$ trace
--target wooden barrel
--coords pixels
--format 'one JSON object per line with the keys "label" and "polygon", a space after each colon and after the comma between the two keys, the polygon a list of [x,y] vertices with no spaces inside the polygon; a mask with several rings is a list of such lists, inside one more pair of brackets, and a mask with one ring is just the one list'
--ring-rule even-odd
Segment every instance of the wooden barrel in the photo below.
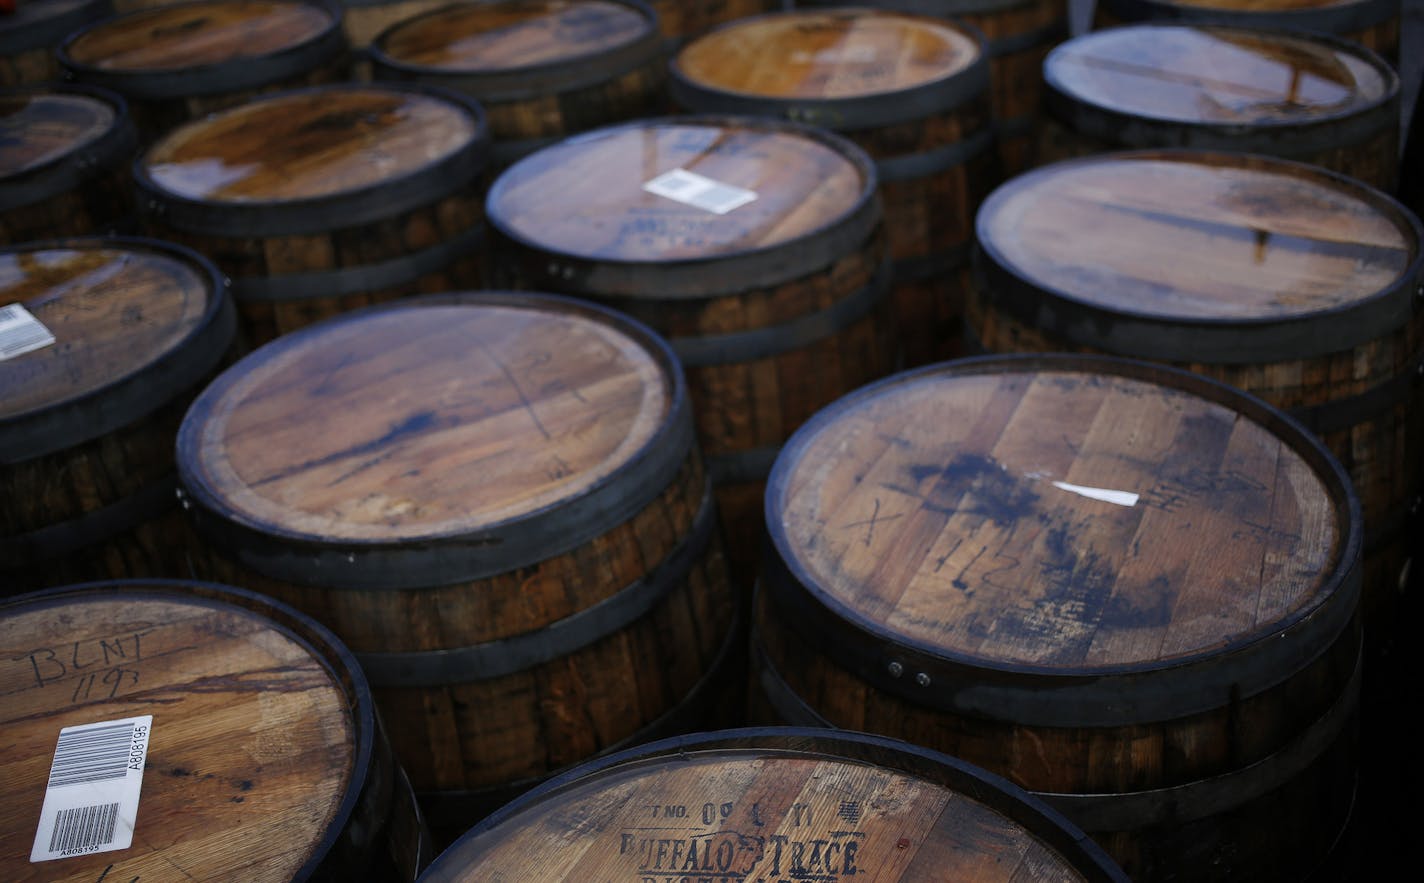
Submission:
{"label": "wooden barrel", "polygon": [[92,579],[187,575],[185,524],[176,504],[173,447],[181,417],[201,388],[215,375],[233,340],[235,323],[230,300],[212,264],[186,249],[157,241],[114,238],[32,243],[0,249],[0,487],[0,594]]}
{"label": "wooden barrel", "polygon": [[454,0],[339,0],[344,8],[344,28],[353,47],[366,48],[385,30],[406,20],[450,4]]}
{"label": "wooden barrel", "polygon": [[718,490],[718,503],[737,577],[750,577],[759,541],[763,482],[779,447],[798,425],[823,405],[890,370],[890,300],[875,171],[864,151],[830,133],[765,118],[682,117],[600,129],[536,152],[508,169],[492,186],[486,208],[496,238],[497,272],[513,287],[557,291],[600,301],[640,318],[668,339],[686,367],[700,443]]}
{"label": "wooden barrel", "polygon": [[488,135],[480,108],[463,96],[423,86],[346,84],[309,88],[266,97],[175,129],[152,146],[135,165],[141,206],[153,235],[185,243],[211,259],[230,279],[247,340],[254,345],[341,311],[410,294],[479,285],[483,278],[484,229],[479,180],[487,159]]}
{"label": "wooden barrel", "polygon": [[1147,24],[1087,33],[1055,48],[1044,63],[1047,112],[1038,152],[1044,162],[1126,148],[1185,147],[1280,156],[1329,168],[1390,192],[1397,185],[1400,132],[1400,78],[1379,56],[1351,42],[1323,35],[1184,24]]}
{"label": "wooden barrel", "polygon": [[971,332],[987,351],[1093,351],[1171,363],[1237,386],[1289,411],[1325,441],[1349,472],[1362,504],[1367,537],[1364,548],[1366,632],[1375,648],[1388,649],[1401,625],[1395,612],[1405,560],[1415,551],[1403,527],[1421,491],[1421,445],[1424,438],[1424,385],[1419,382],[1424,356],[1424,304],[1416,293],[1424,271],[1419,220],[1395,201],[1354,181],[1313,167],[1268,158],[1220,153],[1163,152],[1107,155],[1048,166],[1014,180],[987,200],[977,221],[983,280],[969,307]]}
{"label": "wooden barrel", "polygon": [[1394,62],[1400,58],[1402,0],[1096,0],[1094,26],[1100,28],[1125,23],[1166,20],[1194,24],[1209,24],[1303,31],[1344,37]]}
{"label": "wooden barrel", "polygon": [[55,237],[113,232],[134,223],[130,168],[137,149],[136,134],[123,98],[106,90],[71,85],[51,84],[0,91],[0,243],[18,243]]}
{"label": "wooden barrel", "polygon": [[198,397],[177,439],[180,480],[199,529],[218,553],[199,565],[214,577],[279,597],[327,624],[356,651],[392,730],[393,745],[417,789],[448,808],[443,824],[467,828],[494,796],[525,788],[550,772],[666,726],[677,733],[709,709],[714,663],[731,639],[734,611],[726,581],[715,512],[694,439],[682,372],[663,341],[619,314],[568,298],[488,293],[429,296],[351,314],[279,339],[238,362]]}
{"label": "wooden barrel", "polygon": [[173,879],[269,881],[413,881],[429,861],[431,848],[409,785],[392,756],[364,678],[352,655],[329,631],[283,604],[236,588],[187,581],[136,580],[65,587],[0,601],[0,662],[5,686],[0,711],[10,753],[0,777],[7,799],[0,811],[0,871],[6,880],[78,883]]}
{"label": "wooden barrel", "polygon": [[371,49],[373,79],[416,81],[459,90],[477,100],[486,113],[493,142],[492,165],[499,170],[532,151],[567,136],[599,126],[653,115],[662,108],[665,61],[656,15],[640,0],[500,0],[493,3],[451,5],[393,26],[375,39]]}
{"label": "wooden barrel", "polygon": [[1320,443],[1274,408],[1216,381],[1151,363],[1064,355],[971,358],[898,375],[850,395],[818,414],[787,444],[771,476],[767,497],[771,551],[764,561],[754,640],[764,692],[785,719],[887,734],[948,753],[1006,777],[1057,807],[1108,851],[1134,880],[1302,880],[1336,841],[1349,813],[1356,771],[1352,739],[1359,684],[1359,508],[1344,471]]}
{"label": "wooden barrel", "polygon": [[14,5],[14,11],[0,15],[0,86],[42,83],[58,80],[62,74],[54,51],[65,37],[78,28],[111,15],[113,11],[112,0],[29,0]]}
{"label": "wooden barrel", "polygon": [[691,111],[774,116],[824,126],[854,141],[875,160],[893,265],[899,356],[903,364],[918,365],[958,355],[974,212],[997,181],[989,116],[988,65],[978,33],[946,20],[860,8],[785,12],[732,23],[691,41],[678,52],[671,65],[670,92],[678,103]]}
{"label": "wooden barrel", "polygon": [[956,759],[893,740],[862,734],[795,728],[762,728],[699,733],[633,749],[569,772],[492,815],[440,856],[420,883],[518,879],[549,881],[843,881],[864,878],[886,883],[1022,881],[1127,881],[1125,876],[1101,850],[1055,812],[1010,783]]}
{"label": "wooden barrel", "polygon": [[190,0],[104,19],[67,36],[57,52],[68,79],[108,88],[126,97],[143,142],[150,143],[177,125],[245,102],[262,93],[284,88],[344,80],[348,72],[347,43],[341,27],[341,7],[330,0]]}
{"label": "wooden barrel", "polygon": [[662,31],[669,43],[673,47],[718,25],[754,16],[781,8],[783,4],[780,0],[648,0],[657,15]]}
{"label": "wooden barrel", "polygon": [[951,19],[973,26],[984,36],[984,50],[990,61],[990,91],[992,99],[992,122],[1002,174],[1012,176],[1036,164],[1035,132],[1040,114],[1043,60],[1050,49],[1069,35],[1068,0],[798,0],[797,7],[866,6]]}

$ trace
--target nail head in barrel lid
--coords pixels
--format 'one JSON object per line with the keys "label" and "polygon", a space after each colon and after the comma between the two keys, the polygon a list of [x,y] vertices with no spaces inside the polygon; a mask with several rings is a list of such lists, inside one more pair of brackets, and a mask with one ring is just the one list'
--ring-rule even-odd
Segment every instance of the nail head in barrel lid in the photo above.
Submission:
{"label": "nail head in barrel lid", "polygon": [[145,210],[163,215],[166,224],[185,231],[232,236],[327,232],[335,220],[348,227],[393,216],[442,197],[461,182],[472,182],[484,166],[489,143],[483,113],[473,100],[445,90],[416,85],[346,83],[277,93],[181,126],[160,139],[138,160],[136,176]]}
{"label": "nail head in barrel lid", "polygon": [[1338,351],[1385,334],[1408,320],[1421,267],[1420,222],[1393,199],[1350,178],[1287,160],[1222,152],[1164,151],[1108,154],[1044,166],[1002,185],[981,206],[976,224],[987,288],[1001,308],[1038,327],[1052,327],[1075,343],[1151,359],[1218,362],[1287,360]]}
{"label": "nail head in barrel lid", "polygon": [[666,344],[636,323],[602,308],[552,296],[480,294],[422,297],[350,314],[279,338],[241,360],[204,391],[186,416],[178,438],[180,480],[193,502],[199,524],[253,568],[272,577],[302,583],[332,579],[352,588],[424,587],[458,582],[529,565],[599,535],[662,492],[689,450],[692,429],[680,369]]}
{"label": "nail head in barrel lid", "polygon": [[[861,245],[880,221],[875,170],[863,150],[830,133],[796,124],[760,118],[691,116],[642,121],[601,129],[571,138],[528,156],[499,176],[487,199],[488,220],[502,235],[550,256],[549,274],[560,278],[572,290],[631,296],[654,284],[657,297],[691,297],[724,292],[727,284],[714,270],[720,262],[757,261],[765,265],[758,284],[771,285],[823,268]],[[657,267],[656,277],[640,273],[643,267]]]}
{"label": "nail head in barrel lid", "polygon": [[693,734],[651,743],[575,768],[492,814],[449,848],[421,878],[422,883],[458,883],[507,877],[560,881],[604,880],[847,881],[869,878],[888,883],[928,883],[932,881],[1126,881],[1126,877],[1100,849],[1063,818],[1015,786],[959,760],[892,739],[846,731],[768,728]]}
{"label": "nail head in barrel lid", "polygon": [[1296,645],[1328,646],[1350,621],[1358,595],[1361,530],[1358,502],[1338,461],[1282,413],[1230,387],[1179,370],[1119,359],[1047,355],[969,359],[899,375],[847,396],[805,424],[783,449],[770,478],[765,506],[776,562],[763,584],[815,634],[843,649],[844,664],[891,692],[937,707],[973,710],[980,693],[1022,690],[1024,720],[1047,725],[1086,726],[1185,716],[1275,683],[1298,666]]}

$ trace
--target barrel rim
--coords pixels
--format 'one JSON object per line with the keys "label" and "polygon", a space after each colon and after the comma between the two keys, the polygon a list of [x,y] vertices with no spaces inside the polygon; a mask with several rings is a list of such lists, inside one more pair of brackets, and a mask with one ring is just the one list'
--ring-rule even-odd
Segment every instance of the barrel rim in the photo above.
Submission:
{"label": "barrel rim", "polygon": [[[230,237],[262,237],[324,233],[391,218],[455,194],[468,186],[484,171],[490,148],[490,135],[485,113],[477,101],[451,89],[412,83],[346,81],[270,92],[250,102],[183,125],[169,132],[133,161],[133,179],[141,213],[161,219],[162,224],[185,232]],[[355,189],[309,197],[231,202],[171,194],[148,171],[148,156],[175,133],[208,124],[212,119],[261,105],[270,106],[298,95],[382,91],[414,94],[445,103],[469,115],[475,132],[468,143],[397,178],[386,178]]]}
{"label": "barrel rim", "polygon": [[95,236],[54,239],[0,246],[0,255],[21,251],[107,249],[122,251],[147,250],[188,266],[205,282],[209,299],[199,320],[168,352],[159,354],[88,392],[24,412],[0,418],[0,463],[18,463],[71,447],[99,437],[138,420],[177,398],[181,393],[202,381],[222,361],[236,334],[235,308],[227,290],[227,282],[210,260],[190,248],[174,242],[138,236]]}
{"label": "barrel rim", "polygon": [[92,176],[125,164],[137,147],[137,132],[132,121],[128,103],[122,95],[103,87],[74,83],[45,83],[18,86],[0,90],[0,100],[25,96],[38,97],[49,95],[79,95],[110,106],[114,113],[113,125],[90,141],[72,148],[30,168],[0,176],[0,212],[26,206],[78,187]]}
{"label": "barrel rim", "polygon": [[[1321,646],[1327,646],[1348,627],[1358,592],[1363,529],[1359,499],[1347,473],[1334,455],[1291,416],[1254,395],[1208,377],[1158,363],[1120,357],[1053,353],[981,355],[904,371],[855,390],[813,415],[785,442],[768,478],[764,504],[768,558],[789,577],[785,587],[857,634],[865,635],[870,647],[889,647],[939,666],[980,672],[1002,680],[1069,685],[1082,681],[1184,671],[1244,655],[1272,652],[1274,639],[1298,628],[1323,632]],[[804,448],[845,412],[897,385],[921,382],[935,375],[972,376],[1030,371],[1105,374],[1168,387],[1222,405],[1255,422],[1292,447],[1326,487],[1339,524],[1338,550],[1332,567],[1308,603],[1217,648],[1183,654],[1167,660],[1092,666],[1056,666],[982,658],[908,637],[867,618],[844,601],[826,592],[793,554],[780,513],[781,496]]]}
{"label": "barrel rim", "polygon": [[[1043,61],[1042,71],[1046,108],[1076,132],[1117,142],[1161,139],[1162,146],[1228,149],[1251,151],[1254,140],[1290,144],[1290,152],[1302,156],[1342,144],[1354,143],[1377,131],[1397,127],[1402,88],[1400,75],[1377,53],[1360,44],[1331,34],[1280,27],[1271,28],[1219,23],[1161,20],[1137,22],[1086,32],[1053,47]],[[1066,53],[1120,32],[1158,30],[1200,31],[1210,29],[1260,37],[1277,37],[1320,46],[1361,61],[1380,76],[1385,90],[1376,100],[1352,102],[1348,107],[1306,118],[1281,118],[1232,122],[1182,119],[1149,110],[1128,111],[1101,104],[1092,96],[1070,89],[1063,83],[1059,64]]]}
{"label": "barrel rim", "polygon": [[68,34],[88,21],[96,20],[113,14],[113,0],[86,0],[63,14],[48,17],[26,16],[25,12],[35,10],[46,11],[44,4],[30,3],[19,3],[14,13],[0,18],[0,55],[15,55],[23,52],[37,50],[48,50]]}
{"label": "barrel rim", "polygon": [[957,18],[967,15],[985,15],[1002,13],[1012,9],[1036,5],[1043,0],[867,0],[858,4],[844,0],[797,0],[796,7],[817,8],[856,5],[872,5],[876,8],[891,9],[896,11],[913,12],[938,18]]}
{"label": "barrel rim", "polygon": [[741,753],[843,762],[857,766],[871,765],[928,782],[995,810],[1034,837],[1091,880],[1124,883],[1129,879],[1107,853],[1064,815],[1033,794],[998,775],[950,755],[893,738],[849,730],[829,730],[805,727],[744,727],[673,736],[591,759],[557,774],[484,818],[435,858],[421,881],[444,883],[457,879],[462,867],[453,864],[462,861],[468,868],[475,839],[516,817],[522,811],[607,774],[639,769],[654,769],[662,764],[700,754],[734,756]]}
{"label": "barrel rim", "polygon": [[[175,444],[180,496],[201,533],[237,555],[243,563],[270,577],[308,585],[330,585],[338,580],[344,589],[395,590],[453,584],[511,570],[557,555],[607,532],[658,497],[688,457],[696,453],[688,391],[681,366],[668,343],[644,324],[615,310],[580,299],[542,292],[465,291],[415,296],[353,310],[286,334],[253,351],[225,370],[193,401],[179,428]],[[574,314],[613,328],[643,348],[660,367],[669,389],[667,412],[662,423],[638,450],[576,497],[555,500],[539,508],[491,524],[403,539],[332,538],[267,523],[232,509],[212,487],[203,467],[201,437],[215,404],[256,365],[319,339],[328,328],[376,319],[388,311],[448,306],[500,306],[537,311],[552,306],[558,314]]]}
{"label": "barrel rim", "polygon": [[[796,122],[755,116],[690,114],[682,116],[664,116],[608,125],[573,136],[529,154],[506,169],[491,185],[485,203],[485,219],[498,236],[549,263],[549,277],[558,281],[564,290],[599,296],[691,300],[727,293],[727,286],[708,278],[711,270],[731,274],[750,266],[768,275],[757,275],[758,285],[773,285],[803,276],[831,263],[817,253],[805,258],[806,246],[827,240],[859,244],[871,238],[881,221],[878,174],[872,158],[861,148],[835,132]],[[559,245],[537,241],[512,228],[498,205],[517,168],[557,150],[576,149],[580,144],[637,129],[680,127],[732,127],[804,138],[837,153],[858,170],[863,182],[855,202],[842,214],[796,236],[775,243],[719,254],[661,260],[603,257],[585,252],[562,251]]]}
{"label": "barrel rim", "polygon": [[240,6],[244,0],[183,0],[179,3],[138,8],[90,23],[71,33],[54,50],[61,68],[70,78],[110,88],[137,100],[179,99],[238,92],[256,88],[307,72],[338,57],[349,48],[343,27],[344,10],[336,0],[266,0],[280,6],[309,6],[322,10],[330,19],[323,28],[306,39],[260,56],[243,57],[180,66],[111,68],[73,57],[73,47],[78,41],[92,34],[128,24],[132,21],[205,6]]}
{"label": "barrel rim", "polygon": [[1100,0],[1104,9],[1121,19],[1131,22],[1146,20],[1176,20],[1206,23],[1246,22],[1265,27],[1280,27],[1340,34],[1358,32],[1390,20],[1398,14],[1397,0],[1362,0],[1306,9],[1289,9],[1254,12],[1249,10],[1217,7],[1195,6],[1163,0]]}
{"label": "barrel rim", "polygon": [[660,59],[663,48],[657,12],[644,0],[600,0],[631,9],[641,15],[646,26],[642,32],[626,42],[599,51],[581,51],[549,61],[478,70],[467,70],[413,62],[390,55],[385,44],[404,28],[446,15],[453,10],[466,8],[469,4],[452,2],[391,24],[372,39],[368,52],[375,80],[416,80],[441,83],[464,90],[486,102],[508,101],[563,93],[606,82]]}
{"label": "barrel rim", "polygon": [[155,577],[83,582],[0,598],[0,616],[28,604],[57,605],[72,597],[92,597],[110,601],[110,595],[127,590],[140,597],[149,596],[166,600],[202,600],[203,606],[228,607],[268,620],[283,631],[287,637],[309,651],[350,699],[349,712],[354,734],[350,773],[344,793],[332,818],[293,877],[293,883],[309,880],[342,838],[343,832],[355,813],[373,769],[377,729],[375,705],[370,686],[353,653],[327,626],[276,598],[243,588],[204,580]]}
{"label": "barrel rim", "polygon": [[[1070,159],[1032,169],[999,186],[986,197],[975,216],[974,267],[985,283],[982,288],[995,304],[1017,318],[1045,327],[1075,343],[1104,349],[1129,358],[1216,363],[1282,361],[1346,350],[1399,328],[1421,307],[1418,296],[1424,271],[1424,222],[1395,198],[1359,180],[1314,165],[1261,154],[1164,148],[1111,152]],[[1253,166],[1266,168],[1265,174],[1304,178],[1358,199],[1394,222],[1410,243],[1414,255],[1402,273],[1389,285],[1371,295],[1342,304],[1283,317],[1172,317],[1145,310],[1105,307],[1050,282],[1033,278],[1006,256],[987,228],[1002,204],[1046,178],[1082,168],[1136,160],[1197,164],[1248,170]],[[1039,315],[1041,309],[1057,308],[1052,315]]]}
{"label": "barrel rim", "polygon": [[[668,61],[668,90],[674,102],[696,113],[738,114],[779,118],[811,124],[839,132],[851,132],[915,121],[936,114],[955,110],[979,98],[988,99],[990,88],[990,58],[985,37],[978,28],[958,18],[945,18],[868,6],[785,9],[729,21],[691,38]],[[818,18],[850,19],[865,16],[892,19],[905,19],[957,31],[972,40],[978,53],[964,68],[920,84],[897,90],[839,97],[803,98],[775,96],[736,90],[694,79],[683,69],[682,58],[689,47],[715,37],[728,37],[741,28],[767,21]]]}

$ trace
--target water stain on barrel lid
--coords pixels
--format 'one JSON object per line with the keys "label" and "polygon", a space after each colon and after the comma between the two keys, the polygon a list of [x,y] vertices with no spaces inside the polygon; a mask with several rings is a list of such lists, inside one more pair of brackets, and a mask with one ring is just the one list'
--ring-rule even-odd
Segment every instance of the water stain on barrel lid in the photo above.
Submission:
{"label": "water stain on barrel lid", "polygon": [[0,183],[68,157],[99,140],[116,128],[120,112],[116,106],[92,93],[49,91],[42,89],[0,95]]}
{"label": "water stain on barrel lid", "polygon": [[482,122],[464,105],[418,91],[351,84],[293,91],[254,101],[180,127],[157,142],[140,161],[141,170],[161,196],[223,204],[295,202],[349,194],[416,175],[462,151],[467,151],[482,135]]}
{"label": "water stain on barrel lid", "polygon": [[1062,356],[971,360],[905,374],[853,394],[814,417],[784,448],[771,477],[766,503],[773,544],[799,587],[856,627],[927,654],[1002,670],[1098,673],[1173,664],[1253,642],[1332,603],[1348,612],[1344,582],[1358,559],[1358,516],[1343,473],[1316,442],[1260,403],[1205,379],[1141,363]]}
{"label": "water stain on barrel lid", "polygon": [[618,126],[571,138],[528,156],[501,175],[490,192],[487,209],[491,223],[510,236],[548,251],[590,259],[632,262],[670,262],[722,257],[762,249],[801,239],[848,218],[873,197],[873,174],[864,155],[846,143],[823,138],[803,128],[753,119],[676,118]]}
{"label": "water stain on barrel lid", "polygon": [[1398,79],[1379,60],[1348,44],[1304,34],[1224,27],[1158,24],[1107,29],[1086,34],[1057,47],[1044,62],[1045,81],[1071,101],[1136,117],[1189,124],[1262,126],[1298,124],[1343,116],[1376,106],[1398,93]]}
{"label": "water stain on barrel lid", "polygon": [[397,62],[448,71],[497,72],[571,60],[597,54],[635,41],[657,31],[652,17],[639,7],[609,0],[537,0],[533,2],[509,1],[451,6],[401,22],[376,41],[381,54]]}
{"label": "water stain on barrel lid", "polygon": [[667,421],[677,392],[668,362],[614,322],[580,308],[436,299],[359,313],[280,338],[235,364],[201,395],[185,419],[177,442],[182,483],[206,506],[239,523],[278,536],[354,542],[456,537],[551,510],[579,496],[645,453]]}

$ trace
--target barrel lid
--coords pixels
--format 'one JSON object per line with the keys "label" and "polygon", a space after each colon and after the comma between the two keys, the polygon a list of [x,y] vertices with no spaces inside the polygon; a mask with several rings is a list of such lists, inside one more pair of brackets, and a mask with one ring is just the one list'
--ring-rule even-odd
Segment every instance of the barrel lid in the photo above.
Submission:
{"label": "barrel lid", "polygon": [[91,147],[120,126],[124,109],[97,93],[42,87],[0,93],[0,188],[7,182],[60,162],[87,147]]}
{"label": "barrel lid", "polygon": [[181,229],[235,236],[317,232],[392,216],[447,194],[472,180],[483,167],[488,139],[482,111],[470,100],[446,91],[414,85],[344,83],[277,93],[181,126],[157,141],[137,163],[135,179],[152,204],[147,207]]}
{"label": "barrel lid", "polygon": [[[372,53],[377,63],[411,75],[450,74],[471,75],[460,84],[472,87],[482,99],[567,88],[591,75],[604,79],[626,61],[645,62],[659,54],[661,44],[655,12],[637,0],[499,0],[490,3],[449,5],[397,23],[373,40]],[[528,78],[536,73],[548,78],[531,82]],[[632,59],[623,57],[631,47]]]}
{"label": "barrel lid", "polygon": [[[686,456],[690,441],[680,370],[665,345],[644,328],[607,311],[561,298],[492,294],[406,299],[390,307],[359,311],[279,339],[253,352],[224,373],[194,402],[178,434],[179,478],[209,527],[265,571],[300,581],[338,578],[370,584],[436,585],[531,564],[606,531],[663,491]],[[400,569],[400,554],[439,559]],[[329,564],[309,569],[293,548]],[[444,543],[436,557],[421,547]]]}
{"label": "barrel lid", "polygon": [[[10,752],[0,778],[8,798],[0,815],[0,866],[7,880],[167,879],[177,867],[196,879],[307,879],[351,818],[373,749],[374,713],[366,684],[351,654],[325,629],[293,610],[254,593],[200,583],[142,580],[68,587],[0,601],[0,661],[7,687],[0,714]],[[31,863],[30,856],[62,728],[120,721],[151,715],[147,730],[129,737],[147,744],[132,845],[126,849]],[[129,759],[129,744],[122,744],[119,768]],[[261,848],[234,848],[234,844],[260,844]]]}
{"label": "barrel lid", "polygon": [[1105,8],[1121,19],[1128,21],[1171,19],[1187,21],[1304,29],[1323,33],[1348,34],[1364,30],[1398,15],[1400,8],[1399,0],[1102,0]]}
{"label": "barrel lid", "polygon": [[507,806],[478,825],[441,855],[421,878],[422,883],[529,878],[551,881],[683,879],[840,881],[865,877],[889,883],[954,880],[1126,880],[1119,869],[1075,827],[1016,786],[956,759],[890,739],[840,731],[770,728],[703,733],[652,743],[577,768]]}
{"label": "barrel lid", "polygon": [[1134,118],[1171,122],[1178,126],[1250,127],[1292,127],[1299,138],[1299,126],[1357,115],[1396,99],[1400,86],[1398,76],[1380,58],[1359,45],[1321,35],[1204,25],[1159,23],[1093,31],[1059,45],[1044,59],[1044,81],[1061,100]]}
{"label": "barrel lid", "polygon": [[324,0],[191,0],[182,3],[138,10],[94,23],[69,36],[57,51],[62,65],[78,79],[114,88],[129,96],[155,98],[240,91],[301,73],[340,51],[345,45],[340,29],[342,15],[340,7]]}
{"label": "barrel lid", "polygon": [[108,16],[113,10],[112,0],[32,0],[15,4],[15,10],[0,16],[0,54],[16,54],[33,49],[49,49],[55,46],[70,33],[88,22]]}
{"label": "barrel lid", "polygon": [[845,131],[904,122],[941,112],[986,94],[988,87],[987,59],[979,33],[956,21],[875,9],[850,9],[782,11],[733,21],[690,41],[676,55],[670,67],[674,99],[699,112],[749,113],[781,116]]}
{"label": "barrel lid", "polygon": [[[151,412],[201,381],[217,364],[234,336],[232,307],[212,264],[184,247],[154,240],[116,237],[29,243],[0,249],[0,306],[16,313],[15,325],[53,336],[53,343],[0,360],[0,462],[15,462],[79,444]],[[24,319],[12,307],[21,306],[30,318]]]}
{"label": "barrel lid", "polygon": [[1421,270],[1419,221],[1392,199],[1352,179],[1303,164],[1245,154],[1163,151],[1102,155],[1046,166],[1010,181],[991,194],[978,212],[976,231],[991,296],[1009,312],[1067,332],[1076,342],[1155,359],[1190,361],[1272,361],[1341,350],[1400,326],[1411,316],[1414,284]]}
{"label": "barrel lid", "polygon": [[[487,202],[488,221],[503,234],[528,247],[547,253],[573,290],[642,294],[645,288],[636,277],[639,265],[667,270],[653,287],[658,297],[694,296],[719,286],[716,264],[752,255],[775,252],[779,258],[771,271],[796,276],[808,260],[825,267],[865,239],[879,219],[875,172],[866,154],[841,138],[800,125],[747,117],[678,117],[609,127],[571,138],[527,156],[504,172],[492,186]],[[829,255],[804,247],[812,241],[836,244]]]}
{"label": "barrel lid", "polygon": [[[905,373],[847,396],[812,418],[786,445],[773,468],[766,499],[767,525],[789,584],[773,589],[784,598],[800,594],[862,636],[857,642],[893,659],[898,649],[938,663],[1052,679],[1165,670],[1242,651],[1273,653],[1286,645],[1274,639],[1300,626],[1290,652],[1311,655],[1338,636],[1354,609],[1360,538],[1358,503],[1340,466],[1316,440],[1275,409],[1234,389],[1176,369],[1118,359],[1038,356],[972,359]],[[945,678],[906,657],[902,679],[921,680],[927,694]],[[1259,664],[1254,676],[1274,683],[1299,657]],[[1185,697],[1164,682],[1153,685],[1176,701]],[[1214,685],[1247,689],[1233,674]]]}

